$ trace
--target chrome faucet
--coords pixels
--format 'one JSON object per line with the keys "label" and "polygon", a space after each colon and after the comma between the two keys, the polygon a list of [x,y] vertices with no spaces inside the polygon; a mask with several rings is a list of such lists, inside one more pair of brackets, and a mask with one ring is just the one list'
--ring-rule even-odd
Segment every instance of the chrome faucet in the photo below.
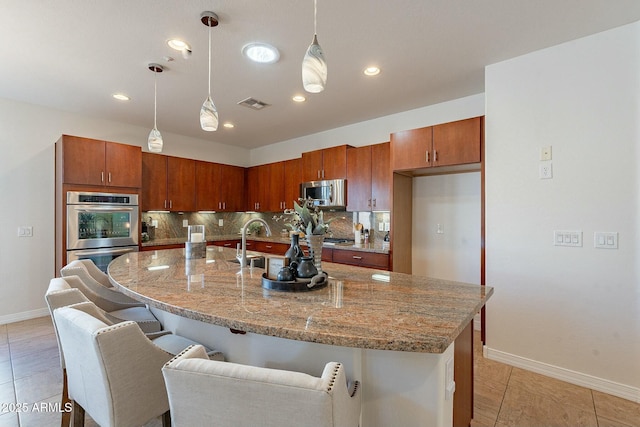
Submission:
{"label": "chrome faucet", "polygon": [[244,224],[241,230],[242,239],[241,242],[241,252],[239,254],[240,248],[237,248],[236,257],[240,263],[241,268],[247,266],[246,248],[246,240],[247,230],[249,225],[254,222],[258,222],[262,223],[265,228],[267,236],[271,236],[271,231],[268,224],[264,220],[260,218],[252,218]]}

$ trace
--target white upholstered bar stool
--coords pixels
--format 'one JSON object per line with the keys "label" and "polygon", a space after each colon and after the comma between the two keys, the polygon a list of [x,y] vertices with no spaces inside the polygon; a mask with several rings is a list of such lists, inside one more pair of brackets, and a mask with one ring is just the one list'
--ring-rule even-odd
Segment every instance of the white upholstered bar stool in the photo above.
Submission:
{"label": "white upholstered bar stool", "polygon": [[[55,309],[69,306],[87,313],[109,326],[113,325],[117,322],[105,312],[90,301],[77,288],[71,288],[63,278],[54,278],[50,282],[45,298],[53,321],[54,329],[58,343],[61,367],[63,374],[63,388],[61,398],[61,407],[65,407],[66,403],[70,401],[68,397],[68,389],[64,355],[62,351],[58,330],[53,313]],[[199,344],[196,341],[165,331],[145,334],[147,338],[160,348],[172,355],[176,355],[191,345]],[[224,361],[224,356],[220,351],[206,349],[208,357],[215,360]],[[69,426],[70,416],[69,412],[62,412],[61,426],[65,427]]]}
{"label": "white upholstered bar stool", "polygon": [[[93,282],[108,288],[113,288],[113,286],[110,282],[108,276],[103,271],[99,269],[91,259],[73,260],[63,268],[69,270],[69,274],[60,273],[64,276],[67,275],[78,275],[81,279],[87,283]],[[78,269],[74,271],[73,269]]]}
{"label": "white upholstered bar stool", "polygon": [[71,306],[55,309],[53,313],[66,365],[69,398],[73,401],[73,426],[84,426],[85,411],[101,426],[140,426],[153,419],[162,416],[164,426],[171,425],[168,414],[169,406],[161,372],[162,366],[173,356],[151,342],[144,334],[135,322],[125,322],[110,326],[90,315]]}
{"label": "white upholstered bar stool", "polygon": [[[143,331],[147,333],[162,331],[162,325],[145,304],[135,300],[114,289],[107,288],[100,285],[88,286],[79,276],[73,275],[63,275],[63,279],[72,287],[78,289],[91,301],[111,316],[114,323],[125,321],[134,321],[139,324]],[[65,271],[68,273],[76,269]]]}
{"label": "white upholstered bar stool", "polygon": [[361,408],[361,394],[358,381],[347,384],[344,368],[340,363],[332,362],[326,364],[321,377],[315,377],[304,373],[219,362],[208,360],[204,349],[200,346],[192,346],[171,360],[162,368],[168,395],[172,425],[176,427],[186,427],[212,425],[218,427],[301,427],[358,427]]}

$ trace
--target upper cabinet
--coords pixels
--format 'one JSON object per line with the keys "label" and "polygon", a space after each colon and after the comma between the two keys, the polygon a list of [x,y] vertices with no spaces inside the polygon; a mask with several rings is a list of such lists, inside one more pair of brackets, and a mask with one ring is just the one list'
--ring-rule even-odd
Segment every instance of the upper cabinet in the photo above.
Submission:
{"label": "upper cabinet", "polygon": [[195,182],[195,160],[149,153],[142,153],[142,182],[141,205],[143,211],[155,210],[182,211],[196,211]]}
{"label": "upper cabinet", "polygon": [[355,211],[390,210],[391,174],[389,155],[390,155],[390,143],[385,143],[361,147],[349,147],[347,151],[347,211]]}
{"label": "upper cabinet", "polygon": [[347,144],[339,146],[305,153],[302,154],[302,181],[308,181],[338,179],[346,179]]}
{"label": "upper cabinet", "polygon": [[479,163],[481,159],[482,117],[473,118],[422,128],[398,132],[391,134],[391,153],[392,171],[403,171],[433,167]]}
{"label": "upper cabinet", "polygon": [[196,210],[201,211],[210,211],[229,212],[242,211],[245,207],[245,169],[241,167],[202,161],[195,161],[196,185]]}
{"label": "upper cabinet", "polygon": [[302,159],[300,158],[293,159],[284,161],[284,180],[283,184],[284,190],[284,196],[282,208],[285,209],[291,209],[294,207],[293,202],[298,200],[301,196],[300,185],[302,182]]}
{"label": "upper cabinet", "polygon": [[57,157],[61,165],[62,182],[66,184],[74,184],[99,186],[140,188],[142,184],[142,159],[141,147],[92,139],[63,135],[56,145]]}
{"label": "upper cabinet", "polygon": [[275,212],[282,211],[287,208],[293,208],[293,201],[300,197],[301,167],[301,158],[272,163],[249,168],[247,172],[247,209],[251,211],[266,212]]}

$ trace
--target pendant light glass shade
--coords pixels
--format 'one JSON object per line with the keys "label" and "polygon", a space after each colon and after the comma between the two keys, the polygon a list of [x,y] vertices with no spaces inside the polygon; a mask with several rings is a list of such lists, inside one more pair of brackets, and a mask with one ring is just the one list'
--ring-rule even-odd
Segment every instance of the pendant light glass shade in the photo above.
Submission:
{"label": "pendant light glass shade", "polygon": [[209,27],[208,32],[209,55],[208,78],[208,95],[203,104],[200,111],[200,122],[202,130],[207,131],[216,131],[219,123],[218,114],[217,110],[212,100],[211,95],[211,28],[219,24],[218,16],[213,12],[206,11],[201,14],[201,22],[205,25]]}
{"label": "pendant light glass shade", "polygon": [[149,69],[154,72],[154,127],[150,132],[148,138],[148,147],[149,151],[154,153],[158,153],[162,152],[163,146],[163,140],[161,135],[157,128],[157,73],[162,72],[164,68],[158,64],[149,64]]}
{"label": "pendant light glass shade", "polygon": [[158,130],[154,127],[149,134],[148,139],[148,147],[149,151],[154,153],[158,153],[162,152],[163,144],[162,136]]}
{"label": "pendant light glass shade", "polygon": [[217,110],[210,96],[208,95],[201,108],[200,115],[200,120],[201,128],[206,131],[216,131],[219,123],[218,114]]}
{"label": "pendant light glass shade", "polygon": [[308,48],[304,57],[302,65],[302,76],[303,86],[306,91],[312,93],[317,93],[321,92],[325,89],[327,80],[327,64],[322,49],[318,43],[317,39],[317,35],[315,35],[311,44]]}

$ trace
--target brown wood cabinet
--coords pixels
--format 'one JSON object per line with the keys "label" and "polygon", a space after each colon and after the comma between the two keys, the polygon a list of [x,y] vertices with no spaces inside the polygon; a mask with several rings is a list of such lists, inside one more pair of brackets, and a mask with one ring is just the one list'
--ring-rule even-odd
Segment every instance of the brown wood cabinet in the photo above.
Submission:
{"label": "brown wood cabinet", "polygon": [[276,162],[249,168],[247,172],[247,210],[263,212],[277,212],[282,211],[286,208],[293,208],[293,201],[299,199],[299,195],[302,169],[301,168],[301,159],[294,159],[285,161]]}
{"label": "brown wood cabinet", "polygon": [[351,250],[333,249],[333,262],[338,263],[370,268],[389,270],[389,255],[380,253],[356,251]]}
{"label": "brown wood cabinet", "polygon": [[247,169],[246,190],[247,188],[247,199],[246,210],[250,211],[263,212],[267,211],[268,202],[267,198],[269,194],[270,186],[270,167],[269,163],[264,165],[256,166]]}
{"label": "brown wood cabinet", "polygon": [[284,161],[284,180],[283,184],[284,190],[283,209],[291,209],[294,207],[293,202],[299,199],[301,195],[300,190],[300,185],[302,182],[302,159],[300,158],[293,159]]}
{"label": "brown wood cabinet", "polygon": [[141,205],[143,211],[156,210],[166,210],[174,212],[181,211],[196,211],[195,166],[195,160],[181,158],[150,153],[142,153],[142,186]]}
{"label": "brown wood cabinet", "polygon": [[202,161],[195,161],[196,210],[203,211],[231,212],[244,210],[245,204],[245,192],[244,188],[245,178],[245,168],[234,166]]}
{"label": "brown wood cabinet", "polygon": [[67,135],[63,135],[56,145],[56,150],[61,151],[57,157],[61,160],[62,183],[67,184],[72,184],[114,187],[141,188],[142,182],[142,152],[141,147]]}
{"label": "brown wood cabinet", "polygon": [[339,146],[305,153],[302,154],[302,181],[308,181],[338,179],[346,179],[347,144]]}
{"label": "brown wood cabinet", "polygon": [[212,245],[224,247],[229,248],[236,248],[237,244],[241,243],[241,242],[240,238],[236,240],[221,240],[212,242]]}
{"label": "brown wood cabinet", "polygon": [[480,147],[481,135],[481,126],[482,116],[423,128],[398,132],[391,134],[391,162],[393,171],[405,171],[432,167],[458,165],[473,163],[479,163],[481,159]]}
{"label": "brown wood cabinet", "polygon": [[389,142],[370,146],[358,147],[349,147],[347,151],[347,211],[355,211],[390,210],[391,176],[389,153]]}
{"label": "brown wood cabinet", "polygon": [[257,241],[253,241],[253,246],[252,250],[260,252],[278,255],[284,255],[291,245],[277,242]]}

